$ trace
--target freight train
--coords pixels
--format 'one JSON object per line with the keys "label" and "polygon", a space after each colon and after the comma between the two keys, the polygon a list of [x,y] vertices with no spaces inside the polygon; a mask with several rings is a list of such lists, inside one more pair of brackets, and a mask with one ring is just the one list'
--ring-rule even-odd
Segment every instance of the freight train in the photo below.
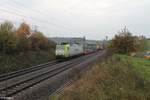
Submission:
{"label": "freight train", "polygon": [[87,44],[83,45],[75,43],[71,44],[65,43],[60,44],[56,45],[56,49],[55,54],[57,58],[65,58],[72,57],[78,55],[87,54],[95,52],[101,49],[99,44]]}
{"label": "freight train", "polygon": [[78,55],[83,54],[84,50],[83,45],[75,44],[58,44],[60,45],[56,45],[56,49],[55,54],[57,58],[65,58]]}

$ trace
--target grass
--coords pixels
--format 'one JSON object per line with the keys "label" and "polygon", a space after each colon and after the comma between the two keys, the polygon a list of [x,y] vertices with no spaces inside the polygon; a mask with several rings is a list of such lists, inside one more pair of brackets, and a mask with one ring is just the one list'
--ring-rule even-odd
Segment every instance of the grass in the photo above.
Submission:
{"label": "grass", "polygon": [[53,96],[53,100],[150,100],[150,81],[149,77],[150,73],[150,61],[145,60],[140,58],[136,58],[123,55],[115,55],[113,56],[107,60],[101,63],[98,63],[92,67],[92,69],[87,72],[77,81],[72,85],[64,89],[64,91],[59,95],[57,95]]}
{"label": "grass", "polygon": [[150,51],[150,39],[147,39],[145,42],[146,46],[145,51]]}
{"label": "grass", "polygon": [[122,58],[123,61],[127,61],[131,63],[134,68],[134,70],[138,72],[141,76],[143,76],[144,79],[149,80],[150,80],[150,61],[148,60],[146,60],[143,58],[130,57],[125,55],[117,55]]}
{"label": "grass", "polygon": [[28,51],[30,52],[15,54],[5,55],[0,54],[0,74],[7,73],[13,71],[14,71],[25,68],[40,64],[48,62],[51,60],[55,59],[54,52],[52,51]]}

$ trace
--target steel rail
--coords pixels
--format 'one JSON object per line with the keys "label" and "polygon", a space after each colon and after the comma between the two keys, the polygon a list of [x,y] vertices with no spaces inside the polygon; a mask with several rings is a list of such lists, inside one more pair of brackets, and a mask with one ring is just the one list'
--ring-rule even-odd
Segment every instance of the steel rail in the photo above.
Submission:
{"label": "steel rail", "polygon": [[53,61],[46,63],[35,66],[28,68],[16,71],[6,74],[0,75],[0,82],[10,79],[15,77],[29,73],[35,71],[48,67],[51,67],[49,66],[57,64],[60,60],[56,60],[54,61]]}
{"label": "steel rail", "polygon": [[[89,57],[94,55],[95,54],[90,55],[92,54],[84,56],[83,56],[79,58],[71,60],[71,62],[66,62],[66,64],[64,65],[56,65],[59,67],[54,67],[54,68],[46,72],[42,73],[39,74],[33,77],[31,77],[27,79],[22,80],[13,84],[11,84],[7,87],[0,89],[1,92],[8,91],[8,94],[5,96],[11,96],[16,94],[22,91],[35,85],[43,81],[56,75],[60,73],[69,69],[78,64],[82,61],[88,58]],[[45,67],[46,66],[50,64],[51,63],[47,63],[45,64],[37,65],[40,66]],[[26,73],[29,73],[35,71],[37,71],[33,69],[36,68],[37,68],[38,71],[38,67],[36,66],[34,66],[32,71]],[[17,71],[22,73],[22,74],[26,72],[20,71]],[[14,72],[14,75],[12,72],[12,76],[13,74],[15,78],[16,77]],[[25,71],[29,71],[27,70],[25,69]],[[55,62],[56,61],[52,62],[55,63]],[[7,77],[6,81],[8,79]]]}
{"label": "steel rail", "polygon": [[[64,68],[66,66],[70,66],[68,65],[76,63],[82,60],[82,58],[77,58],[79,59],[74,59],[73,61],[62,66],[56,67],[53,69],[52,69],[49,71],[41,74],[33,77],[26,80],[26,79],[11,85],[5,88],[0,89],[0,91],[8,90],[9,89],[13,87],[15,87],[19,85],[28,81],[30,81],[43,75],[56,71],[60,69],[60,68]],[[87,57],[88,57],[88,56],[87,55]]]}
{"label": "steel rail", "polygon": [[56,69],[56,73],[54,70],[54,73],[49,74],[45,74],[45,77],[42,76],[38,77],[38,79],[34,81],[32,79],[29,84],[20,88],[18,88],[20,89],[14,92],[10,93],[7,94],[8,98],[9,97],[14,95],[24,90],[34,86],[35,85],[48,79],[58,74],[67,70],[71,68],[75,65],[77,65],[77,63],[74,63],[70,65],[69,63],[68,67],[62,67],[61,69],[57,70]]}

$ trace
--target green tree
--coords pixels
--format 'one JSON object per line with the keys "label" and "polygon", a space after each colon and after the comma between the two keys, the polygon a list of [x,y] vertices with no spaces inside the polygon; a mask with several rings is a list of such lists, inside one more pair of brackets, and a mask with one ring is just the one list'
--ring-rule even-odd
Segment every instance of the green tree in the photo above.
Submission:
{"label": "green tree", "polygon": [[14,27],[12,23],[8,21],[6,21],[0,25],[0,51],[6,53],[10,53],[14,51],[15,49],[16,51],[16,40],[14,32],[15,32],[14,29]]}

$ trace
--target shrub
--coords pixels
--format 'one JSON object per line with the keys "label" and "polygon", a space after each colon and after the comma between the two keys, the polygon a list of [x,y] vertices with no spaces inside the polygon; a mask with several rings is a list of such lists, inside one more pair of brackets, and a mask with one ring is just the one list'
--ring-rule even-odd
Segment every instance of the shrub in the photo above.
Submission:
{"label": "shrub", "polygon": [[112,40],[111,45],[111,49],[112,47],[114,51],[118,53],[124,54],[128,54],[133,52],[137,52],[137,51],[141,50],[141,47],[142,49],[144,44],[143,43],[144,37],[133,36],[132,33],[131,33],[125,28],[124,30],[117,35],[115,35],[115,36]]}
{"label": "shrub", "polygon": [[[30,45],[30,49],[35,50],[48,50],[52,47],[53,47],[54,44],[52,45],[50,43],[48,39],[49,38],[47,38],[42,34],[44,33],[38,32],[34,32],[30,38],[29,37]],[[51,41],[51,43],[52,43],[52,42]]]}

